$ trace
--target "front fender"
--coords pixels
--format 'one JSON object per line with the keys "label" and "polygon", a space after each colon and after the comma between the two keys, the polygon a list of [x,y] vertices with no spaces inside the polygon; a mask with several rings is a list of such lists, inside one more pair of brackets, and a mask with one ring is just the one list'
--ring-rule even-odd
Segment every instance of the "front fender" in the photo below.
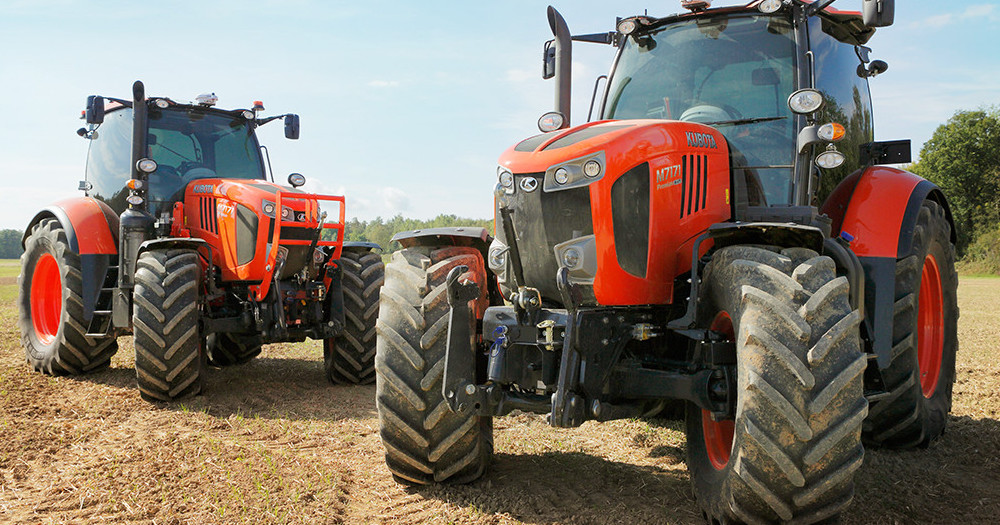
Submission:
{"label": "front fender", "polygon": [[952,227],[952,242],[957,241],[954,221],[943,192],[934,184],[912,173],[884,166],[872,166],[859,171],[844,179],[822,206],[822,211],[833,219],[833,233],[850,240],[850,249],[858,256],[865,273],[865,320],[879,367],[884,368],[891,363],[893,309],[895,300],[895,284],[896,262],[911,252],[914,232],[920,207],[925,200],[930,199],[941,204]]}

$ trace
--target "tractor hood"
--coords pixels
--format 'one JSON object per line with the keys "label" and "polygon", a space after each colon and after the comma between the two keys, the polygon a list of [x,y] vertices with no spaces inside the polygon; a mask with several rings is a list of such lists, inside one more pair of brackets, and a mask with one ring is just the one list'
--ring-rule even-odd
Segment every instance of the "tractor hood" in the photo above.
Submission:
{"label": "tractor hood", "polygon": [[491,267],[508,289],[513,283],[504,245],[516,237],[526,285],[537,289],[545,296],[558,300],[555,276],[561,266],[572,266],[569,277],[591,301],[604,305],[671,303],[674,277],[690,265],[690,250],[680,248],[711,224],[731,217],[729,186],[730,176],[729,147],[722,133],[701,123],[661,120],[623,120],[596,122],[529,138],[508,149],[499,159],[497,206],[508,209],[516,235],[506,235],[498,208],[497,243],[491,250]]}
{"label": "tractor hood", "polygon": [[[313,254],[309,252],[309,246],[332,247],[337,258],[342,241],[344,214],[344,198],[307,193],[295,188],[274,184],[260,179],[223,179],[207,178],[193,181],[187,185],[184,196],[181,223],[191,236],[205,239],[221,250],[213,255],[222,270],[224,280],[260,282],[266,287],[272,272],[280,267],[280,278],[287,278],[312,260]],[[334,240],[321,240],[321,229],[334,229]],[[284,265],[275,264],[280,251]],[[179,218],[175,207],[175,225]],[[329,221],[323,216],[325,211]]]}

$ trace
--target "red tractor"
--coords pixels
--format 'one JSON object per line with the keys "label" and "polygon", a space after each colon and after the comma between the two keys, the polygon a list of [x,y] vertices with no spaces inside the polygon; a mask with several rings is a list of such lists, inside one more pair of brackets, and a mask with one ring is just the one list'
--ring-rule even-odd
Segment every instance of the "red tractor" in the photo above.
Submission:
{"label": "red tractor", "polygon": [[292,114],[261,118],[262,104],[256,101],[252,109],[222,110],[215,107],[215,94],[199,96],[195,104],[182,104],[165,97],[145,97],[143,83],[134,83],[132,101],[91,95],[84,116],[88,125],[77,133],[90,141],[86,177],[80,187],[86,196],[62,200],[37,213],[26,228],[19,289],[19,323],[28,362],[35,370],[52,375],[89,373],[107,367],[121,335],[133,333],[138,388],[144,399],[169,401],[201,391],[206,364],[221,366],[245,363],[260,353],[262,344],[311,338],[324,341],[326,376],[335,383],[364,383],[374,381],[374,320],[383,272],[381,257],[372,243],[344,243],[344,197],[312,194],[296,189],[306,183],[303,175],[292,173],[286,187],[266,180],[264,148],[258,144],[255,128],[283,117],[287,139],[299,138],[299,116]]}
{"label": "red tractor", "polygon": [[[953,219],[940,188],[912,174],[879,164],[909,162],[909,141],[874,142],[868,80],[888,68],[864,46],[877,28],[892,24],[892,0],[864,0],[863,13],[834,10],[830,1],[756,0],[744,6],[711,9],[707,1],[683,3],[690,11],[660,18],[644,15],[622,19],[611,33],[572,36],[561,16],[550,6],[548,15],[555,39],[545,45],[545,77],[555,76],[557,110],[538,121],[543,133],[518,142],[500,157],[496,190],[496,239],[483,230],[403,232],[394,237],[404,246],[387,265],[377,331],[377,403],[387,464],[397,480],[407,483],[464,482],[482,476],[492,453],[491,418],[518,410],[545,414],[557,428],[651,414],[682,402],[686,407],[688,465],[697,502],[709,523],[820,522],[838,514],[854,497],[854,474],[863,461],[864,445],[900,448],[924,446],[942,434],[950,407],[955,371],[957,309]],[[571,40],[608,43],[619,49],[604,89],[593,94],[598,120],[569,127]]]}

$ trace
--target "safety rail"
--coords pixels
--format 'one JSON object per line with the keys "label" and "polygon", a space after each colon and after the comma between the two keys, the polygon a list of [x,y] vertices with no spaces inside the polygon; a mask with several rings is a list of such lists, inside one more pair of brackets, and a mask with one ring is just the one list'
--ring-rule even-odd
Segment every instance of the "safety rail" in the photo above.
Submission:
{"label": "safety rail", "polygon": [[[315,246],[325,246],[334,248],[333,255],[329,258],[329,262],[339,259],[342,253],[345,224],[345,198],[341,196],[332,196],[315,194],[297,193],[286,196],[279,188],[275,195],[274,229],[269,240],[270,251],[267,255],[266,278],[257,290],[257,300],[263,300],[269,288],[269,284],[276,269],[278,249],[279,245],[293,246],[298,245],[310,246],[313,241],[304,239],[281,239],[281,227],[301,227],[315,229],[320,226],[324,230],[330,229],[335,231],[335,240],[319,240]],[[287,200],[306,201],[306,208],[305,215],[310,220],[302,221],[296,221],[293,213],[292,220],[284,220],[282,216],[283,209],[283,201]],[[325,222],[320,225],[319,201],[339,202],[339,217],[337,222]]]}

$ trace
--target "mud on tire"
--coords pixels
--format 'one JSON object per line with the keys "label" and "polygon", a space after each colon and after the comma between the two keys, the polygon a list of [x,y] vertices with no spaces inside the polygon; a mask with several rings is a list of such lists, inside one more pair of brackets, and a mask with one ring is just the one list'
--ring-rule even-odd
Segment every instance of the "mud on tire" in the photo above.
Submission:
{"label": "mud on tire", "polygon": [[135,275],[133,318],[135,357],[138,386],[142,397],[147,400],[172,401],[182,397],[199,393],[202,387],[204,358],[201,346],[202,339],[199,328],[199,295],[201,283],[201,266],[197,251],[183,249],[151,250],[140,254]]}
{"label": "mud on tire", "polygon": [[69,248],[66,233],[56,219],[42,219],[32,230],[25,242],[25,251],[21,258],[22,269],[18,279],[19,328],[28,363],[34,370],[51,375],[77,375],[106,368],[118,347],[115,337],[92,338],[85,335],[88,329],[83,313],[81,258]]}
{"label": "mud on tire", "polygon": [[492,419],[475,415],[459,415],[450,410],[442,395],[442,385],[449,309],[446,297],[445,277],[452,268],[464,264],[471,269],[461,277],[480,283],[481,290],[477,311],[481,312],[487,303],[485,266],[481,254],[474,249],[461,247],[413,247],[396,252],[387,266],[385,284],[382,289],[377,330],[377,402],[382,440],[386,450],[386,463],[396,479],[404,483],[425,484],[436,482],[468,482],[480,477],[485,470],[492,454]]}
{"label": "mud on tire", "polygon": [[379,292],[383,283],[385,270],[380,254],[369,251],[362,252],[344,250],[340,260],[342,271],[342,286],[344,302],[345,326],[343,332],[337,337],[324,340],[324,368],[328,379],[335,384],[369,384],[375,381],[376,331],[375,323],[379,312]]}
{"label": "mud on tire", "polygon": [[687,417],[689,467],[696,496],[707,520],[714,523],[790,521],[812,524],[838,514],[853,498],[853,474],[862,463],[861,425],[868,409],[863,393],[862,377],[867,361],[859,346],[859,313],[849,308],[847,279],[836,276],[833,260],[798,248],[780,253],[757,247],[736,246],[719,249],[706,269],[703,291],[704,326],[730,334],[737,344],[737,404],[735,421],[730,421],[731,447],[726,440],[725,424],[712,422],[707,413],[690,404]]}
{"label": "mud on tire", "polygon": [[895,299],[892,331],[893,337],[892,362],[882,373],[889,396],[873,402],[862,435],[868,444],[892,448],[908,448],[927,445],[943,433],[951,406],[957,347],[957,327],[958,313],[954,246],[950,243],[951,227],[940,204],[928,200],[922,204],[912,236],[912,248],[907,256],[897,261],[895,283]]}

